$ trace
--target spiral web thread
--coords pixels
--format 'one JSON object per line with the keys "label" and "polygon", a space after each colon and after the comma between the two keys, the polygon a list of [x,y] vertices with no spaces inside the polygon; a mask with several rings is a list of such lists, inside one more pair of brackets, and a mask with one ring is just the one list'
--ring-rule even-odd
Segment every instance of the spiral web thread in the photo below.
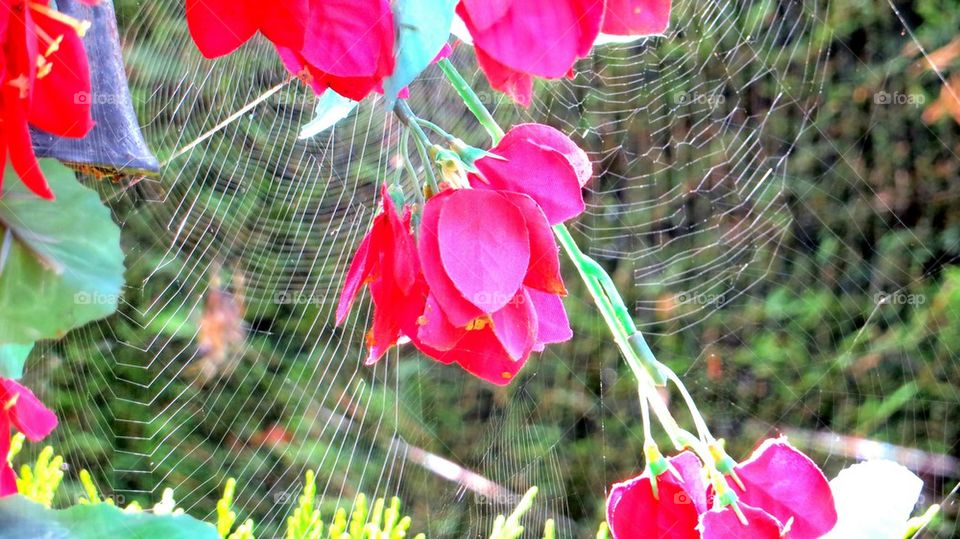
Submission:
{"label": "spiral web thread", "polygon": [[[598,522],[604,487],[641,466],[636,400],[614,354],[582,344],[553,347],[526,367],[526,375],[509,391],[492,391],[453,367],[440,366],[405,348],[371,368],[361,366],[369,303],[361,302],[343,327],[334,329],[332,309],[353,250],[377,209],[377,185],[397,174],[400,126],[373,98],[329,133],[303,142],[296,132],[311,116],[314,96],[294,80],[207,138],[205,133],[288,78],[269,46],[257,39],[227,59],[203,61],[189,40],[179,2],[117,5],[135,105],[149,143],[167,164],[161,176],[98,184],[124,230],[129,271],[120,314],[83,330],[50,354],[63,359],[59,383],[75,386],[84,399],[56,404],[63,420],[56,443],[84,456],[71,465],[88,468],[116,497],[158,499],[160,487],[173,487],[182,507],[206,517],[227,476],[238,477],[237,513],[256,518],[263,537],[283,526],[305,468],[316,468],[324,509],[349,505],[355,494],[403,497],[421,528],[438,536],[478,536],[532,484],[542,489],[529,526],[536,530],[546,518],[558,519],[560,536],[581,536]],[[816,119],[829,53],[828,5],[812,1],[676,1],[668,34],[627,45],[603,47],[578,64],[574,80],[541,84],[531,109],[519,110],[486,87],[465,46],[453,57],[503,124],[544,121],[570,133],[590,151],[598,178],[588,186],[588,213],[572,225],[581,245],[608,267],[633,301],[637,322],[659,348],[686,337],[700,343],[689,356],[668,359],[684,375],[703,369],[714,345],[740,333],[735,320],[705,329],[728,305],[753,301],[762,304],[802,249],[789,238],[794,219],[788,199],[792,161],[799,146],[821,131]],[[483,135],[434,68],[410,88],[412,109],[472,143],[484,144]],[[710,419],[754,418],[762,429],[779,427],[752,404],[736,402],[724,391],[737,380],[692,389],[731,411]],[[582,315],[574,320],[576,334],[602,340],[603,326],[582,295],[566,299]],[[215,293],[224,321],[212,351],[202,346],[200,318]],[[782,417],[818,407],[830,388],[797,395]],[[572,480],[578,462],[607,462],[586,489]],[[896,389],[868,383],[847,388],[851,401],[883,395]],[[770,379],[785,386],[804,366],[795,363]],[[583,438],[601,439],[600,454],[578,454]],[[905,430],[887,441],[911,446],[920,436]],[[868,325],[873,313],[850,310],[844,316]],[[840,374],[822,365],[823,377]]]}

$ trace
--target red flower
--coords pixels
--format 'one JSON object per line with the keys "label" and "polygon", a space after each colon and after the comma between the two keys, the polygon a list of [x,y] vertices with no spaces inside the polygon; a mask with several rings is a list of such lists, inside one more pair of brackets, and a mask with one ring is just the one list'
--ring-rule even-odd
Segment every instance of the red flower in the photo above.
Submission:
{"label": "red flower", "polygon": [[382,80],[392,74],[395,65],[394,50],[395,35],[393,15],[388,0],[311,0],[309,19],[306,24],[304,44],[302,48],[277,45],[278,53],[289,71],[305,78],[318,95],[330,87],[342,96],[359,101],[374,91],[382,92]]}
{"label": "red flower", "polygon": [[[838,520],[830,486],[817,466],[805,455],[787,443],[785,438],[765,440],[749,459],[734,468],[735,474],[743,483],[743,489],[729,476],[726,480],[731,492],[737,496],[737,510],[731,505],[720,506],[711,486],[705,488],[705,476],[696,457],[687,452],[669,460],[679,477],[667,472],[656,478],[660,497],[652,495],[652,480],[645,474],[613,487],[607,505],[608,522],[614,539],[654,538],[669,537],[715,539],[778,539],[787,532],[792,539],[815,539],[829,532]],[[742,523],[736,511],[740,511],[748,525]]]}
{"label": "red flower", "polygon": [[186,15],[189,31],[200,52],[207,58],[216,58],[233,52],[259,31],[277,46],[287,47],[298,50],[303,46],[305,26],[309,14],[308,0],[282,0],[278,2],[267,2],[260,0],[186,0]]}
{"label": "red flower", "polygon": [[58,136],[76,138],[84,137],[93,126],[91,111],[90,78],[87,56],[81,39],[89,25],[58,12],[42,2],[28,2],[21,0],[8,0],[0,16],[0,38],[3,44],[3,63],[5,68],[1,73],[0,103],[3,111],[3,121],[0,125],[0,168],[4,166],[8,155],[14,169],[28,188],[43,198],[52,199],[53,195],[39,167],[33,150],[28,124]]}
{"label": "red flower", "polygon": [[354,300],[363,286],[369,286],[374,306],[373,325],[367,336],[368,357],[367,364],[372,364],[379,360],[387,350],[397,342],[404,326],[408,327],[423,312],[427,291],[420,270],[415,241],[410,229],[411,214],[407,208],[401,218],[384,185],[382,192],[383,211],[374,218],[373,226],[358,248],[350,265],[336,313],[337,325],[343,323]]}
{"label": "red flower", "polygon": [[617,34],[655,33],[665,29],[669,15],[669,0],[461,0],[456,11],[465,24],[473,39],[478,62],[493,87],[509,95],[517,102],[525,106],[529,105],[532,92],[533,77],[560,78],[569,75],[576,60],[587,56],[602,27],[605,32]]}
{"label": "red flower", "polygon": [[568,340],[572,335],[560,297],[565,291],[559,269],[558,250],[546,218],[534,200],[525,195],[511,192],[464,189],[446,191],[430,199],[424,208],[418,245],[421,264],[430,292],[423,315],[405,332],[424,353],[444,363],[455,362],[471,373],[494,384],[505,385],[511,381],[533,351],[541,351],[546,344]]}
{"label": "red flower", "polygon": [[30,441],[38,442],[51,432],[57,424],[57,417],[41,403],[29,389],[10,379],[0,378],[0,497],[17,493],[16,479],[13,471],[8,462],[8,455],[10,447],[10,431],[11,425],[26,436]]}
{"label": "red flower", "polygon": [[512,191],[528,195],[538,203],[551,224],[556,224],[575,217],[584,211],[584,204],[581,189],[592,176],[592,166],[585,152],[560,131],[545,125],[529,123],[517,125],[511,128],[497,146],[489,151],[497,157],[484,157],[475,162],[481,174],[470,176],[471,185],[476,188]]}

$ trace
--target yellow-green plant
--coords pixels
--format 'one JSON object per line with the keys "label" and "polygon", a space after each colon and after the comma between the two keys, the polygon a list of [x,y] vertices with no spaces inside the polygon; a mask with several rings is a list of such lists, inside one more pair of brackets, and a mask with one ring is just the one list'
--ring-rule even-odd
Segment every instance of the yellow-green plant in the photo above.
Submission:
{"label": "yellow-green plant", "polygon": [[[63,457],[55,454],[52,446],[45,446],[33,464],[23,464],[20,468],[16,482],[18,491],[26,498],[51,508],[54,496],[64,476],[63,467]],[[11,464],[22,448],[25,439],[22,434],[18,433],[12,437],[8,459]]]}

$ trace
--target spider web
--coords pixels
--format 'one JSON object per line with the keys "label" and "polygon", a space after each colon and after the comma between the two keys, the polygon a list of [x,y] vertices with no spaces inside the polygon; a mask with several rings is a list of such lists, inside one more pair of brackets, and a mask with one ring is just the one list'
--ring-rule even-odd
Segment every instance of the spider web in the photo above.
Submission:
{"label": "spider web", "polygon": [[[255,517],[259,536],[280,534],[305,469],[317,469],[318,493],[327,518],[337,505],[348,508],[357,493],[401,497],[415,518],[414,529],[436,536],[484,536],[497,513],[508,512],[531,484],[541,489],[527,529],[539,530],[545,518],[557,519],[559,536],[585,536],[597,527],[606,486],[642,469],[642,445],[635,392],[584,293],[574,282],[567,302],[577,338],[532,359],[515,386],[499,391],[403,348],[370,369],[361,365],[369,304],[362,302],[342,327],[334,327],[333,311],[347,264],[377,208],[377,186],[402,171],[398,152],[402,129],[378,99],[369,99],[329,133],[298,141],[298,128],[310,119],[315,97],[285,73],[269,46],[257,39],[215,63],[201,59],[188,37],[180,2],[117,5],[131,88],[146,138],[164,164],[162,176],[97,184],[123,229],[128,271],[120,314],[80,331],[46,354],[49,376],[82,397],[55,403],[63,422],[56,441],[75,467],[86,467],[119,501],[158,499],[160,488],[172,487],[182,508],[207,518],[227,476],[238,478],[235,508],[240,518]],[[880,405],[926,368],[942,380],[954,375],[955,344],[937,340],[936,330],[894,346],[894,377],[848,377],[888,339],[882,329],[912,319],[911,310],[844,302],[843,298],[911,290],[907,260],[891,259],[879,278],[847,278],[867,233],[853,229],[816,238],[804,238],[805,227],[819,219],[815,201],[834,192],[804,174],[837,165],[808,166],[829,139],[818,119],[831,57],[830,6],[820,2],[750,0],[698,2],[679,0],[667,35],[595,50],[569,81],[540,84],[532,108],[519,111],[501,95],[490,92],[464,46],[453,57],[503,125],[540,120],[570,133],[590,151],[598,177],[587,187],[588,212],[571,226],[581,245],[613,272],[659,356],[677,369],[710,412],[711,423],[742,457],[758,437],[784,429],[833,472],[855,456],[843,435],[877,434],[884,452],[895,445],[921,450],[916,462],[953,450],[956,389],[932,396],[909,395],[920,404],[900,410],[893,430],[864,429],[856,420],[866,404]],[[485,144],[483,134],[435,69],[411,87],[412,109],[475,145]],[[840,303],[824,310],[798,291],[805,280],[830,279]],[[788,329],[839,353],[813,359],[783,340]],[[813,316],[850,330],[846,335],[820,335],[795,320]],[[938,363],[922,368],[909,357],[912,346],[939,346]],[[939,501],[947,487],[943,468],[928,474],[928,496]],[[870,196],[871,184],[850,168],[849,187]],[[785,406],[766,407],[764,396],[789,391]],[[826,423],[825,413],[848,408],[846,423]],[[778,357],[754,357],[758,350],[780,350]],[[855,160],[856,150],[842,149],[839,157]]]}

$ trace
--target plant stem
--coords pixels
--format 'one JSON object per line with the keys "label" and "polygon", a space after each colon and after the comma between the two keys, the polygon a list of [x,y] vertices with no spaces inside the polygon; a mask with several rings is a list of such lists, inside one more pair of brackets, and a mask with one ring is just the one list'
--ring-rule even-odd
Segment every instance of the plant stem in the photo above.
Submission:
{"label": "plant stem", "polygon": [[500,127],[480,99],[467,82],[460,74],[449,60],[445,58],[439,61],[438,66],[462,99],[467,107],[492,138],[494,146],[504,137],[504,132]]}
{"label": "plant stem", "polygon": [[415,143],[427,176],[428,184],[431,189],[433,194],[439,193],[439,186],[433,168],[433,164],[430,158],[427,150],[432,144],[429,138],[423,130],[418,122],[417,118],[410,108],[406,101],[402,100],[397,100],[394,110],[395,113],[400,120],[413,134]]}

